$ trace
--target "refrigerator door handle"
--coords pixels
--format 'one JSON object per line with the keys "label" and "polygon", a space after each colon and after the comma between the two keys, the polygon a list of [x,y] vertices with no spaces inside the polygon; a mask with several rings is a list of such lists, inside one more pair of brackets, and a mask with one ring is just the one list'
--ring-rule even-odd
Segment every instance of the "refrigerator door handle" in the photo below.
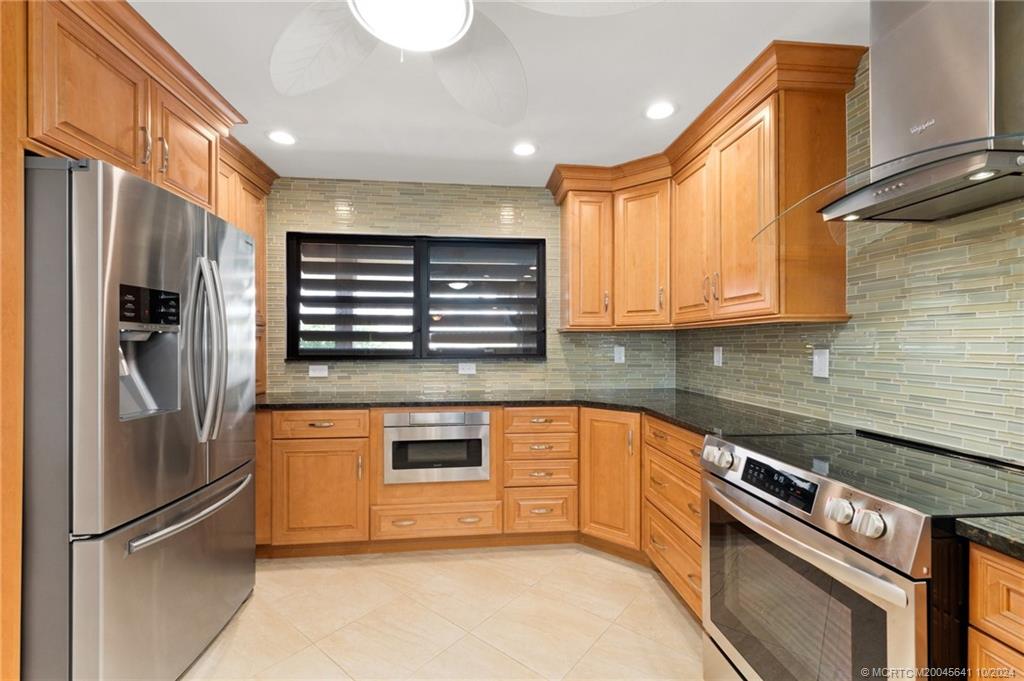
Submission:
{"label": "refrigerator door handle", "polygon": [[203,521],[231,502],[237,496],[251,483],[253,476],[250,472],[229,494],[193,515],[183,520],[159,530],[143,535],[131,540],[127,544],[127,551],[130,555],[169,538]]}
{"label": "refrigerator door handle", "polygon": [[218,389],[215,412],[213,417],[210,438],[214,440],[218,437],[222,420],[227,388],[227,337],[228,333],[226,303],[223,291],[223,285],[219,267],[217,261],[210,261],[217,301],[218,301],[217,314],[221,340],[219,349],[221,362],[219,368],[219,373],[216,378]]}
{"label": "refrigerator door handle", "polygon": [[[192,321],[192,336],[193,350],[189,355],[190,390],[192,395],[195,413],[198,439],[201,444],[209,441],[212,423],[217,401],[219,376],[222,370],[221,339],[221,329],[216,319],[218,302],[209,260],[200,256],[197,261],[199,267],[194,282],[195,294]],[[194,365],[195,359],[194,349],[199,342],[205,343],[207,339],[198,337],[201,316],[205,310],[200,305],[198,295],[200,281],[205,295],[206,309],[214,319],[210,332],[212,364],[206,390],[206,400],[201,419],[197,402],[198,392],[196,372]]]}
{"label": "refrigerator door handle", "polygon": [[197,261],[189,291],[189,299],[192,303],[193,307],[188,319],[189,324],[187,361],[186,362],[193,417],[198,439],[203,442],[203,429],[202,416],[200,412],[198,381],[196,366],[196,350],[198,339],[199,320],[201,313],[201,306],[199,296],[202,278],[202,270]]}

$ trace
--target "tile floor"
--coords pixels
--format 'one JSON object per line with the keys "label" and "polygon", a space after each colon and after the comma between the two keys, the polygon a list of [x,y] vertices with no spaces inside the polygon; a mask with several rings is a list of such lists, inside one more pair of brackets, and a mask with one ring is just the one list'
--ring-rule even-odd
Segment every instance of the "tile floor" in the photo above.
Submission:
{"label": "tile floor", "polygon": [[672,679],[700,679],[700,625],[656,572],[578,545],[560,545],[258,561],[255,592],[232,621],[183,678],[228,680],[273,679],[494,679]]}

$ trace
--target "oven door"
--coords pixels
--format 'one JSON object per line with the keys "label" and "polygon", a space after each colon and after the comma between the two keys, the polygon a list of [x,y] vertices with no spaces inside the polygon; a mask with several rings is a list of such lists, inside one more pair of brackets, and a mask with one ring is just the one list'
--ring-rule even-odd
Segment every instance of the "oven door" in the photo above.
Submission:
{"label": "oven door", "polygon": [[385,428],[384,448],[385,452],[384,484],[422,483],[453,481],[477,481],[490,479],[489,435],[489,425],[460,425],[456,426],[418,426]]}
{"label": "oven door", "polygon": [[831,681],[879,676],[882,668],[914,669],[927,665],[927,584],[912,581],[759,499],[705,472],[703,476],[703,625],[714,642],[747,681]]}

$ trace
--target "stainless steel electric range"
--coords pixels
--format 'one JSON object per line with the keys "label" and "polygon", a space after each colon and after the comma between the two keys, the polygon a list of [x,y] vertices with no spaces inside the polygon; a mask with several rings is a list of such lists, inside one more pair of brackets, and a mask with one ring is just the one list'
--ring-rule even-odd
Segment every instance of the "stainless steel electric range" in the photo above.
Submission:
{"label": "stainless steel electric range", "polygon": [[1024,470],[985,462],[950,452],[880,439],[867,433],[781,436],[707,437],[703,453],[703,604],[705,679],[744,679],[748,681],[806,681],[890,677],[928,668],[959,669],[966,667],[966,545],[953,529],[956,517],[1024,514]]}

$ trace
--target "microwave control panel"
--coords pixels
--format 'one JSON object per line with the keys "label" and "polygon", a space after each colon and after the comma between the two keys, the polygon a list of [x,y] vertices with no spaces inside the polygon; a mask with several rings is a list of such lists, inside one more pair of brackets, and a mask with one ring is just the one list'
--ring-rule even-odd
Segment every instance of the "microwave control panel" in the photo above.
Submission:
{"label": "microwave control panel", "polygon": [[807,513],[811,513],[818,488],[817,484],[786,472],[781,471],[758,461],[748,458],[742,474],[743,481]]}

